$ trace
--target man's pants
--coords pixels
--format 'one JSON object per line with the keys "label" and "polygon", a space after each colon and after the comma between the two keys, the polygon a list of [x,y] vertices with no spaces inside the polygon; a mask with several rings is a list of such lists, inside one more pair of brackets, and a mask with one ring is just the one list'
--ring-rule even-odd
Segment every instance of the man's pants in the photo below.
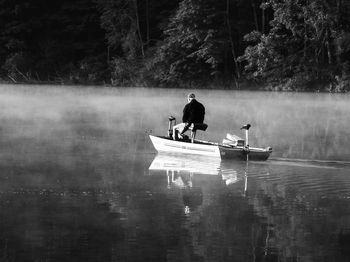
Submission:
{"label": "man's pants", "polygon": [[189,123],[179,123],[181,124],[176,124],[178,125],[173,126],[173,138],[176,139],[177,139],[176,135],[176,131],[181,135],[186,132],[189,128],[191,124]]}

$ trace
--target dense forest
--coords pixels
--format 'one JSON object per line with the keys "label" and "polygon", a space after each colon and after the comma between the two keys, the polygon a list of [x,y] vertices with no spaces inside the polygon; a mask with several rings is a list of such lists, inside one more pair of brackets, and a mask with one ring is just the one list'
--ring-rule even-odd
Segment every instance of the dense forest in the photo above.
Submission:
{"label": "dense forest", "polygon": [[144,0],[0,0],[0,77],[3,81],[19,83],[24,82],[95,84],[106,84],[118,86],[210,87],[241,88],[253,86],[274,90],[312,90],[336,92],[350,91],[350,1],[342,0]]}

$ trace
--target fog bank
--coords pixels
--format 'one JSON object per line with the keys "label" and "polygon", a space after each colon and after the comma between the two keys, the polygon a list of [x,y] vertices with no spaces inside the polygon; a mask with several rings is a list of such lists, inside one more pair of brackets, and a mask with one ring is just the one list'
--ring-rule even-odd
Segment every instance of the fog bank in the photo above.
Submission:
{"label": "fog bank", "polygon": [[135,152],[142,153],[151,153],[155,152],[147,136],[148,131],[157,134],[167,134],[167,117],[174,114],[180,122],[187,93],[195,92],[197,99],[205,105],[206,109],[205,121],[209,126],[206,132],[198,132],[198,138],[220,142],[228,132],[244,136],[239,128],[244,124],[250,123],[250,145],[255,146],[270,146],[274,148],[273,157],[331,160],[350,160],[349,148],[350,144],[350,107],[348,95],[297,93],[252,92],[248,91],[152,89],[135,88],[131,89],[119,89],[84,87],[36,86],[0,85],[0,113],[1,127],[0,131],[1,159],[16,158],[16,161],[31,161],[42,155],[64,163],[71,163],[71,154],[90,154],[98,156],[111,156]]}

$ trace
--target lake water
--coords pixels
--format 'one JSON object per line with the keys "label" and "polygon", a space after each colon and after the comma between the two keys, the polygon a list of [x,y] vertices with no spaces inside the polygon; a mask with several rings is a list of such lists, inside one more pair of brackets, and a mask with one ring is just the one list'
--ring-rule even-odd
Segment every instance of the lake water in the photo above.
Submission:
{"label": "lake water", "polygon": [[350,95],[196,90],[197,99],[206,105],[206,121],[209,126],[207,132],[198,132],[197,138],[219,142],[228,132],[243,136],[239,127],[250,122],[250,144],[256,146],[271,146],[274,150],[269,160],[264,162],[222,161],[211,158],[157,155],[147,134],[166,134],[168,116],[172,114],[180,120],[187,93],[194,90],[154,89],[118,89],[79,87],[0,85],[0,261],[249,261],[350,261]]}

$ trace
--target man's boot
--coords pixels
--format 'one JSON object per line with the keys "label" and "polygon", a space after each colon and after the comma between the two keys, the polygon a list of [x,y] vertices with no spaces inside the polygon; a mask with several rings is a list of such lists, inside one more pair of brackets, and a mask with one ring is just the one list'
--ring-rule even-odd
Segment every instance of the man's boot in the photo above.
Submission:
{"label": "man's boot", "polygon": [[174,141],[178,140],[178,130],[175,130],[173,133],[173,140],[176,140]]}

